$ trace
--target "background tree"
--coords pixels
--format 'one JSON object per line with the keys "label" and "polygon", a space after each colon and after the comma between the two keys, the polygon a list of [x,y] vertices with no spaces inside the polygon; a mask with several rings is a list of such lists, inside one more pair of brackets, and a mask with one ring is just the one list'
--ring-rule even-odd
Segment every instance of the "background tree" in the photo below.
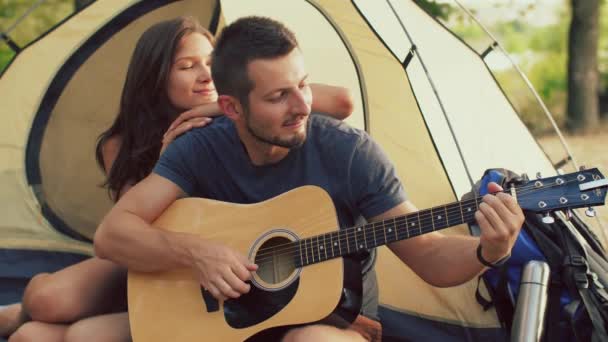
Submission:
{"label": "background tree", "polygon": [[76,11],[77,11],[83,8],[94,1],[95,0],[74,0],[74,7]]}
{"label": "background tree", "polygon": [[[10,38],[18,47],[22,48],[26,46],[32,41],[50,29],[74,11],[76,5],[75,0],[46,0],[41,2],[38,0],[0,0],[0,32],[7,34]],[[8,46],[4,40],[0,39],[0,73],[14,56],[15,52]],[[21,17],[31,9],[30,13],[23,18]]]}
{"label": "background tree", "polygon": [[598,60],[599,18],[600,0],[571,0],[572,16],[568,39],[568,75],[567,128],[573,132],[581,132],[593,130],[599,123],[599,81]]}

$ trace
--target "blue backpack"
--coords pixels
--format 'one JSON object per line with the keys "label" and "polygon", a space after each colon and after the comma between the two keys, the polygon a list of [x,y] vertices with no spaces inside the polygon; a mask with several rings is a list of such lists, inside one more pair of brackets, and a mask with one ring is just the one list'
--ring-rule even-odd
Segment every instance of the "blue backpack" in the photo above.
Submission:
{"label": "blue backpack", "polygon": [[[478,288],[476,295],[477,301],[487,310],[494,306],[500,320],[507,332],[511,331],[515,306],[523,267],[531,260],[544,261],[550,266],[551,275],[548,290],[548,298],[543,341],[608,341],[608,295],[604,287],[608,285],[608,258],[596,235],[574,214],[568,222],[557,218],[554,223],[544,224],[539,214],[525,212],[525,222],[513,248],[511,258],[501,268],[488,270],[479,277],[485,282],[491,299],[483,298]],[[501,169],[486,170],[482,179],[477,185],[480,195],[485,195],[488,182],[496,182],[506,188],[512,183],[518,183],[523,179],[509,170]],[[588,258],[592,257],[591,268]]]}

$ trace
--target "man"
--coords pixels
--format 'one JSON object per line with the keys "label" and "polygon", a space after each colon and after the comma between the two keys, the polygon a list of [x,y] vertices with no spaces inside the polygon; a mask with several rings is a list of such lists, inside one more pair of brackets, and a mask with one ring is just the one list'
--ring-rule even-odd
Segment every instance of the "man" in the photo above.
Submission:
{"label": "man", "polygon": [[[332,119],[310,114],[311,96],[302,54],[293,33],[279,23],[268,18],[250,17],[241,19],[226,27],[217,42],[213,56],[212,73],[219,96],[218,102],[226,117],[203,129],[194,130],[172,143],[162,156],[153,173],[126,193],[101,223],[95,238],[96,253],[136,271],[158,271],[188,266],[197,273],[203,286],[217,299],[237,298],[251,289],[246,282],[258,267],[243,256],[224,246],[192,235],[151,229],[150,224],[175,200],[185,195],[242,203],[259,202],[300,186],[310,184],[320,186],[329,193],[335,205],[341,227],[349,227],[366,220],[374,222],[418,210],[407,199],[393,167],[379,147],[367,134]],[[513,198],[502,193],[486,196],[475,216],[481,228],[481,237],[445,236],[439,233],[431,233],[388,245],[394,253],[428,283],[442,287],[458,285],[474,277],[485,268],[475,252],[481,245],[481,257],[487,265],[508,257],[523,221],[523,214]],[[290,331],[284,340],[317,340],[322,336],[329,340],[362,339],[356,332],[322,326],[314,326]],[[362,315],[377,320],[377,291],[373,267],[369,257],[364,266]],[[491,184],[490,192],[501,190],[496,184]]]}

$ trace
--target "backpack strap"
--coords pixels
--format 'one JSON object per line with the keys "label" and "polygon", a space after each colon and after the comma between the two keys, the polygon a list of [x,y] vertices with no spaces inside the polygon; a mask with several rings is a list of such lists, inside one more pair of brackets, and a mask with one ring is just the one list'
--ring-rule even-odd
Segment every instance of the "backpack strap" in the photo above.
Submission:
{"label": "backpack strap", "polygon": [[603,286],[593,278],[593,274],[590,271],[586,260],[573,241],[573,238],[568,236],[569,232],[567,232],[568,228],[564,225],[564,229],[560,229],[561,235],[564,242],[564,248],[567,253],[563,263],[565,278],[568,286],[578,292],[579,295],[594,328],[593,334],[602,341],[608,341],[608,335],[605,324],[608,320],[608,315],[606,308],[595,294],[593,288],[597,289],[598,285],[603,289]]}
{"label": "backpack strap", "polygon": [[[493,306],[494,306],[499,320],[508,333],[510,334],[514,312],[514,299],[511,293],[507,274],[508,266],[503,264],[498,270],[498,280],[495,287],[486,279],[479,275],[475,296],[477,301],[485,311],[489,310]],[[479,283],[483,279],[491,299],[484,298],[479,289]]]}
{"label": "backpack strap", "polygon": [[[484,311],[488,311],[494,304],[493,300],[484,298],[480,291],[480,283],[483,278],[481,275],[479,275],[477,281],[478,279],[476,288],[475,297],[477,301],[482,307]],[[484,284],[486,285],[486,288],[490,296],[490,298],[494,298],[494,292],[491,286],[484,280]]]}

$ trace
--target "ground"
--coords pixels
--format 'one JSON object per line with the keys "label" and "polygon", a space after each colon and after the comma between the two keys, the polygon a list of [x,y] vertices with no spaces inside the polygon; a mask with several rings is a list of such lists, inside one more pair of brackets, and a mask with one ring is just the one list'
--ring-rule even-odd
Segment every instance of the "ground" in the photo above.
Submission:
{"label": "ground", "polygon": [[[574,157],[578,164],[590,168],[596,167],[601,171],[604,176],[608,178],[608,124],[604,124],[599,133],[586,135],[566,135],[565,138]],[[600,223],[595,220],[586,220],[605,243],[608,243],[608,206],[596,207]],[[557,137],[553,136],[548,136],[540,139],[540,144],[550,156],[563,150],[562,146]],[[601,223],[603,229],[599,228]]]}

